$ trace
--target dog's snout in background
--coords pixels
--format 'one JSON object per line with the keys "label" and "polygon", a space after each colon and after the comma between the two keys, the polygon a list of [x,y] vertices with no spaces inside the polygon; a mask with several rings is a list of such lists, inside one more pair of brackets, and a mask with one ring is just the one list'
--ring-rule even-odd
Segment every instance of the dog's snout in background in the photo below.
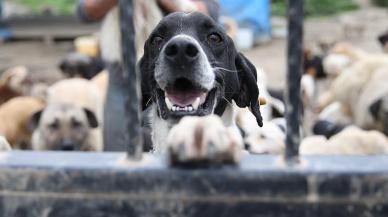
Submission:
{"label": "dog's snout in background", "polygon": [[75,150],[76,144],[76,142],[72,140],[68,139],[65,139],[60,142],[60,146],[61,150],[66,151],[71,151]]}

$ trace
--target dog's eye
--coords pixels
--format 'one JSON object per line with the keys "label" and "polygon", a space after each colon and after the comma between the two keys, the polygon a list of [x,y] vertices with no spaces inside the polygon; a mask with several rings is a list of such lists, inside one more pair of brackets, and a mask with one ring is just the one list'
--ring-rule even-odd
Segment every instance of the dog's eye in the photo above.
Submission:
{"label": "dog's eye", "polygon": [[151,43],[154,45],[159,45],[163,42],[163,38],[159,36],[154,36],[152,39]]}
{"label": "dog's eye", "polygon": [[56,121],[52,123],[47,126],[52,130],[57,130],[59,127],[59,123]]}
{"label": "dog's eye", "polygon": [[78,128],[82,126],[82,123],[81,122],[76,120],[72,120],[72,122],[71,123],[73,128]]}
{"label": "dog's eye", "polygon": [[219,34],[215,33],[213,33],[209,35],[208,38],[209,41],[215,43],[220,43],[222,42],[222,38]]}

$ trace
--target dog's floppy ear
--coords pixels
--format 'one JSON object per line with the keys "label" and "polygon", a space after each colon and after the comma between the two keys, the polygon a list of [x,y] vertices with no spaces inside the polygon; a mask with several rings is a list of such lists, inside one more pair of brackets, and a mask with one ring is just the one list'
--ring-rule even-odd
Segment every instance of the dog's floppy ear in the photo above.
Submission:
{"label": "dog's floppy ear", "polygon": [[85,113],[90,127],[93,128],[97,128],[99,124],[98,125],[98,121],[94,113],[95,112],[93,112],[90,110],[85,108],[83,109]]}
{"label": "dog's floppy ear", "polygon": [[378,40],[382,46],[384,46],[386,42],[387,44],[388,42],[388,32],[384,34],[383,34],[378,37]]}
{"label": "dog's floppy ear", "polygon": [[369,111],[372,116],[374,119],[378,119],[378,114],[380,110],[381,105],[383,101],[384,100],[380,99],[376,101],[369,107]]}
{"label": "dog's floppy ear", "polygon": [[141,82],[141,87],[142,107],[142,111],[143,111],[151,104],[150,102],[152,97],[151,93],[151,89],[149,85],[151,77],[150,74],[152,71],[153,70],[149,69],[147,58],[144,56],[139,60],[138,65],[138,67],[137,67],[139,71]]}
{"label": "dog's floppy ear", "polygon": [[33,114],[28,122],[27,127],[28,131],[31,132],[32,132],[38,127],[40,120],[43,110],[43,109],[39,111],[38,111]]}
{"label": "dog's floppy ear", "polygon": [[256,118],[256,120],[259,126],[263,126],[262,117],[260,111],[260,106],[258,102],[259,96],[259,90],[257,84],[257,73],[255,68],[253,64],[242,54],[238,53],[236,57],[235,63],[238,75],[240,88],[239,93],[235,94],[233,98],[238,106],[243,108],[244,107],[249,107],[251,111]]}

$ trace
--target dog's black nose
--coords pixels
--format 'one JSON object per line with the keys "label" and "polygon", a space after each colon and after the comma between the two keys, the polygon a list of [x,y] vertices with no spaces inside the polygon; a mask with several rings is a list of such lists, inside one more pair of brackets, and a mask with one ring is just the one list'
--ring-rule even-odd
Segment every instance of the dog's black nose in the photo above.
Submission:
{"label": "dog's black nose", "polygon": [[64,139],[66,140],[61,141],[60,149],[63,151],[73,151],[75,148],[74,142],[70,140]]}
{"label": "dog's black nose", "polygon": [[175,61],[182,61],[189,62],[193,61],[197,59],[199,55],[198,56],[199,51],[197,47],[194,43],[184,39],[176,39],[167,44],[165,51],[166,56],[168,60]]}

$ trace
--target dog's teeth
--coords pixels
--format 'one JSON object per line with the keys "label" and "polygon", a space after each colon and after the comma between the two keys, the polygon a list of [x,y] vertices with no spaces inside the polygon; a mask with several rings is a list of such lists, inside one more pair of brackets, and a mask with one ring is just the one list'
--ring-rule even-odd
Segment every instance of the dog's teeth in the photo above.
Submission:
{"label": "dog's teeth", "polygon": [[165,97],[165,102],[167,106],[167,107],[170,111],[173,107],[173,105],[172,102],[167,98],[169,97]]}
{"label": "dog's teeth", "polygon": [[192,105],[193,109],[196,110],[198,109],[200,103],[200,99],[198,96]]}
{"label": "dog's teeth", "polygon": [[174,105],[174,107],[173,105],[171,110],[173,111],[177,111],[178,109],[178,107]]}
{"label": "dog's teeth", "polygon": [[188,111],[190,112],[194,110],[192,106],[188,106],[190,107],[187,107]]}

